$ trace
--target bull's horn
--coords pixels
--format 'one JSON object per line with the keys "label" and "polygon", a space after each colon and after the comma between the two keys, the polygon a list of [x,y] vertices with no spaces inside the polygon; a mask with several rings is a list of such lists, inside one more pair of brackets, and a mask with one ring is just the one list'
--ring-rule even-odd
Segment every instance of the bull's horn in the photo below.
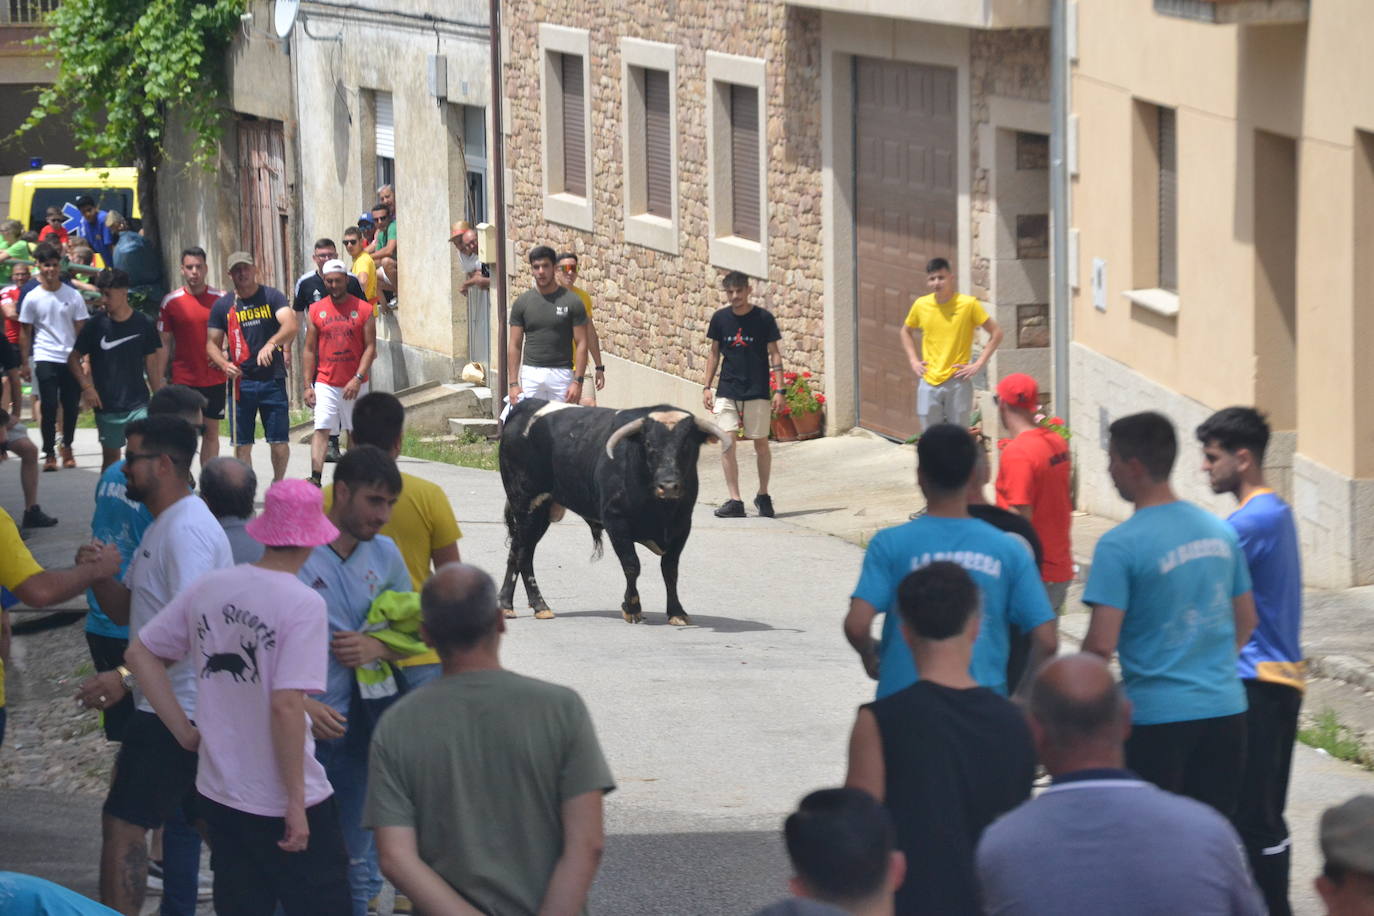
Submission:
{"label": "bull's horn", "polygon": [[613,449],[622,439],[639,433],[644,425],[646,418],[642,417],[624,424],[613,432],[606,443],[605,450],[608,458],[614,460]]}
{"label": "bull's horn", "polygon": [[695,422],[699,430],[708,436],[712,436],[718,439],[722,444],[722,454],[728,452],[734,445],[734,436],[727,434],[716,425],[706,419],[699,417],[695,417]]}

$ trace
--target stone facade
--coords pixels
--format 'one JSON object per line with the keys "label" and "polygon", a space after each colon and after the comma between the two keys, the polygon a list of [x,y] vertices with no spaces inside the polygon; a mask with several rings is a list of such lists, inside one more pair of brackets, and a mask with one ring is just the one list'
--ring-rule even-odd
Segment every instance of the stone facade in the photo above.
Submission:
{"label": "stone facade", "polygon": [[[768,277],[755,283],[755,302],[771,311],[780,322],[784,360],[790,369],[809,370],[824,389],[820,178],[820,13],[775,2],[736,0],[711,5],[699,0],[665,7],[649,0],[631,0],[611,6],[579,0],[538,3],[514,0],[505,6],[508,45],[505,72],[508,124],[506,159],[511,180],[507,207],[512,299],[530,285],[526,255],[536,243],[579,253],[582,283],[594,298],[596,324],[604,353],[688,381],[699,390],[709,348],[704,333],[711,314],[725,303],[718,284],[723,271],[711,264],[709,248],[706,51],[766,60],[765,110],[767,163]],[[673,255],[626,241],[623,215],[622,72],[619,43],[622,36],[677,45],[677,89],[679,254]],[[590,120],[586,139],[594,154],[589,186],[594,222],[590,233],[546,220],[543,211],[540,23],[590,28]],[[639,402],[624,380],[609,373],[603,403],[622,405]],[[685,383],[676,390],[685,399],[690,387]],[[613,370],[633,368],[616,361]]]}

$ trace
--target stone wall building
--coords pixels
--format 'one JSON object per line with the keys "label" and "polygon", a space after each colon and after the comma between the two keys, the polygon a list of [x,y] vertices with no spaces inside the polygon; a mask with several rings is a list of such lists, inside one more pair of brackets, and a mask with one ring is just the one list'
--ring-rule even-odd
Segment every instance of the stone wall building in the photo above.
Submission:
{"label": "stone wall building", "polygon": [[932,4],[840,0],[688,2],[670,8],[640,0],[608,6],[583,0],[508,0],[503,8],[511,295],[529,286],[527,252],[538,243],[578,253],[609,368],[602,403],[616,406],[664,401],[696,409],[704,376],[708,316],[725,303],[718,284],[725,271],[739,269],[755,278],[756,301],[778,316],[787,365],[809,371],[827,395],[830,432],[861,425],[898,438],[914,432],[914,384],[896,335],[912,299],[925,292],[924,261],[939,254],[955,263],[964,287],[986,301],[1008,332],[998,363],[1034,372],[1048,384],[1047,3],[1009,0]]}

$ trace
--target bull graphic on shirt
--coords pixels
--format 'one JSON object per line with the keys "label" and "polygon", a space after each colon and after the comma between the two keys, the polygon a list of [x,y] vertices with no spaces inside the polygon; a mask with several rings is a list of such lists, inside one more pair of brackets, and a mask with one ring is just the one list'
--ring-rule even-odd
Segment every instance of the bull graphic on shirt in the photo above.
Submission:
{"label": "bull graphic on shirt", "polygon": [[246,643],[240,640],[240,647],[244,654],[232,652],[209,654],[201,651],[206,660],[202,668],[201,677],[205,679],[218,672],[229,672],[235,681],[246,683],[249,682],[258,683],[260,676],[256,654],[257,642]]}

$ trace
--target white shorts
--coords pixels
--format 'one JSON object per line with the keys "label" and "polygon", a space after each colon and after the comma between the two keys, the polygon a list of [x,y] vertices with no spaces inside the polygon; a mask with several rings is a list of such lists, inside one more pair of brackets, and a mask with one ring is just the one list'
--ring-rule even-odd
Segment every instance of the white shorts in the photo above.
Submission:
{"label": "white shorts", "polygon": [[541,398],[552,401],[565,401],[569,387],[573,380],[573,369],[537,367],[521,365],[519,379],[521,390],[521,400],[532,398]]}
{"label": "white shorts", "polygon": [[351,431],[353,410],[358,398],[368,393],[370,386],[367,382],[361,384],[356,398],[346,400],[343,396],[344,388],[317,382],[314,386],[316,401],[314,409],[314,429],[319,430],[342,431],[347,432]]}
{"label": "white shorts", "polygon": [[723,432],[731,433],[743,426],[745,438],[753,440],[765,439],[769,437],[771,426],[771,403],[769,399],[736,400],[729,398],[715,397],[713,412],[716,424]]}

